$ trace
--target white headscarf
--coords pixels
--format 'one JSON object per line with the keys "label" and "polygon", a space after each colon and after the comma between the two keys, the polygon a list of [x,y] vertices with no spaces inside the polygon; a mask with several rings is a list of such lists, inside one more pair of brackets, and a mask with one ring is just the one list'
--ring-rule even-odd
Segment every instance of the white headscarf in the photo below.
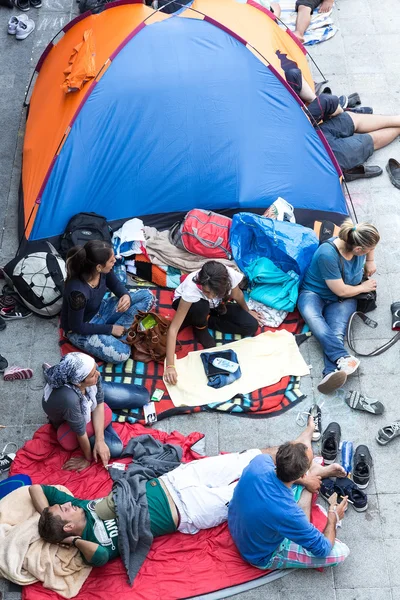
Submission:
{"label": "white headscarf", "polygon": [[84,415],[87,424],[91,419],[91,414],[97,405],[97,385],[88,386],[83,392],[78,384],[82,383],[91,372],[95,366],[95,360],[90,356],[86,354],[77,352],[72,352],[63,357],[58,365],[51,367],[44,372],[44,376],[46,383],[44,390],[44,401],[47,402],[49,397],[53,390],[65,386],[69,387],[75,391],[79,396],[82,414]]}

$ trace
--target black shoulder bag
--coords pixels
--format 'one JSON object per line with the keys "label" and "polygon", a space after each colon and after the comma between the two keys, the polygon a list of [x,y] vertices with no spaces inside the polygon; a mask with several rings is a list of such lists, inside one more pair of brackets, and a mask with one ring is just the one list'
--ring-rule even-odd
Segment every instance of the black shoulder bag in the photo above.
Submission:
{"label": "black shoulder bag", "polygon": [[[357,309],[350,317],[347,327],[347,342],[350,349],[356,355],[364,357],[371,357],[380,355],[396,344],[400,337],[400,330],[387,342],[369,353],[363,353],[356,350],[354,345],[353,328],[354,320],[357,316],[368,326],[375,329],[378,325],[377,322],[367,317],[365,313],[372,311],[377,307],[376,301],[377,297],[376,291],[357,294],[359,295],[352,297],[357,300]],[[335,244],[327,240],[327,243],[334,247],[339,256],[343,281],[345,282],[343,258],[339,250]],[[392,316],[395,308],[400,303],[393,303],[391,306]]]}

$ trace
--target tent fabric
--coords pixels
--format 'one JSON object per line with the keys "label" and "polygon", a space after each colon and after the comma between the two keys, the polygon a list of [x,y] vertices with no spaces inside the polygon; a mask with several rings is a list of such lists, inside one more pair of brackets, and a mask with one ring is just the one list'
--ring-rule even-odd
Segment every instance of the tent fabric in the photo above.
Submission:
{"label": "tent fabric", "polygon": [[[177,15],[163,15],[141,4],[111,3],[101,14],[78,18],[39,63],[39,72],[31,100],[23,154],[23,194],[24,230],[28,240],[41,239],[61,235],[69,218],[78,211],[94,211],[113,221],[139,216],[185,212],[191,208],[256,210],[268,206],[280,195],[297,208],[322,207],[321,189],[323,193],[323,210],[345,215],[347,211],[336,165],[302,109],[301,102],[285,84],[279,56],[283,53],[299,65],[306,80],[313,86],[311,74],[301,47],[286,30],[280,28],[270,12],[250,0],[245,4],[230,0],[196,0]],[[92,31],[96,52],[97,77],[76,92],[66,95],[61,88],[65,76],[63,72],[72,52],[88,29]]]}
{"label": "tent fabric", "polygon": [[[245,563],[237,552],[226,524],[202,531],[194,536],[176,533],[155,539],[151,549],[132,587],[128,586],[126,572],[120,559],[115,559],[99,569],[94,568],[76,598],[80,600],[109,600],[114,597],[120,600],[177,600],[207,594],[216,590],[226,589],[229,596],[229,588],[248,581],[265,578],[266,573]],[[108,494],[113,485],[108,472],[99,464],[94,464],[80,473],[62,470],[62,465],[73,453],[65,451],[58,443],[55,431],[50,425],[43,425],[18,452],[11,468],[12,475],[24,473],[30,476],[33,484],[64,485],[78,498],[99,498]],[[200,457],[192,447],[203,438],[202,434],[193,431],[187,437],[174,430],[171,434],[146,428],[139,425],[113,424],[125,445],[131,437],[148,433],[164,443],[180,444],[183,449],[183,463]],[[23,600],[61,600],[61,596],[37,583],[24,588],[22,594]],[[318,528],[323,530],[327,519],[316,506],[313,510],[313,520]],[[127,464],[131,459],[116,459]]]}

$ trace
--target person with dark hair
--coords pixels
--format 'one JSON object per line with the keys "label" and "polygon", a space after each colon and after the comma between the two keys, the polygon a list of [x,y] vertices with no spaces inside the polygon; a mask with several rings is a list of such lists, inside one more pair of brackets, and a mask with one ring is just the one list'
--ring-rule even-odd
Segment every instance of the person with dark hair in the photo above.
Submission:
{"label": "person with dark hair", "polygon": [[206,262],[200,270],[188,275],[175,291],[172,305],[176,312],[169,329],[167,339],[165,381],[173,386],[177,381],[177,375],[174,363],[176,340],[179,330],[192,325],[195,338],[205,349],[214,347],[216,343],[214,337],[209,333],[208,329],[245,336],[254,336],[259,326],[259,316],[257,312],[249,309],[239,285],[243,278],[241,273],[214,260]]}
{"label": "person with dark hair", "polygon": [[[106,362],[116,363],[125,362],[130,356],[130,347],[123,341],[126,330],[132,323],[138,311],[148,311],[155,300],[149,290],[144,289],[129,292],[114,274],[113,269],[116,260],[111,245],[103,241],[95,240],[87,243],[82,247],[78,246],[71,249],[68,253],[66,261],[67,273],[61,315],[61,326],[67,338],[78,348]],[[107,291],[113,292],[114,296],[104,297]]]}
{"label": "person with dark hair", "polygon": [[[156,537],[177,531],[187,534],[195,534],[200,530],[217,526],[228,519],[228,506],[238,482],[245,468],[261,455],[275,456],[277,448],[251,449],[241,452],[223,454],[183,464],[158,478],[150,479],[146,484],[146,494],[151,534]],[[29,490],[31,498],[36,509],[41,515],[38,526],[40,536],[50,543],[60,543],[77,546],[86,561],[94,566],[100,566],[119,555],[118,540],[118,520],[115,509],[113,492],[103,499],[89,500],[78,499],[51,486],[32,485]],[[303,485],[311,492],[318,491],[321,479],[337,472],[341,467],[337,465],[322,467],[317,465],[314,473],[310,473],[301,479]],[[296,440],[302,442],[303,434]]]}
{"label": "person with dark hair", "polygon": [[313,490],[303,488],[304,481],[311,475],[318,477],[345,477],[344,468],[337,464],[322,467],[314,461],[311,446],[314,423],[311,416],[307,428],[296,441],[283,444],[273,453],[260,455],[254,458],[244,470],[234,492],[228,511],[228,526],[233,539],[242,557],[252,565],[263,570],[294,568],[316,568],[339,565],[349,554],[349,547],[335,538],[337,524],[343,519],[347,505],[347,496],[338,504],[330,505],[327,524],[322,534],[310,521]]}
{"label": "person with dark hair", "polygon": [[341,225],[338,238],[331,238],[319,246],[312,259],[303,281],[298,300],[298,309],[324,351],[324,364],[323,377],[318,386],[318,391],[327,395],[343,385],[348,377],[358,369],[360,362],[345,349],[344,342],[348,322],[357,305],[356,296],[361,293],[372,292],[377,288],[376,280],[369,279],[376,271],[374,256],[374,250],[380,239],[379,233],[373,225],[366,223],[355,224],[349,218]]}

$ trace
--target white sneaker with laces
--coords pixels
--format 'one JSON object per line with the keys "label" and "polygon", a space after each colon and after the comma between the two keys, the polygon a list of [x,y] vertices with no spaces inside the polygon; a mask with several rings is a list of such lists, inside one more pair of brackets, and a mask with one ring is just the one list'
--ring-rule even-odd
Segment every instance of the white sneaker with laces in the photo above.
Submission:
{"label": "white sneaker with laces", "polygon": [[29,19],[27,15],[23,14],[16,16],[14,15],[9,19],[8,24],[8,29],[7,27],[8,34],[12,35],[16,35],[16,32],[18,24],[20,20],[25,22]]}
{"label": "white sneaker with laces", "polygon": [[346,356],[341,358],[337,360],[337,365],[340,371],[344,371],[348,376],[353,374],[358,368],[360,364],[360,360],[353,356]]}
{"label": "white sneaker with laces", "polygon": [[35,27],[35,22],[27,16],[27,20],[19,20],[16,30],[16,38],[17,40],[21,40],[25,39],[34,31]]}

